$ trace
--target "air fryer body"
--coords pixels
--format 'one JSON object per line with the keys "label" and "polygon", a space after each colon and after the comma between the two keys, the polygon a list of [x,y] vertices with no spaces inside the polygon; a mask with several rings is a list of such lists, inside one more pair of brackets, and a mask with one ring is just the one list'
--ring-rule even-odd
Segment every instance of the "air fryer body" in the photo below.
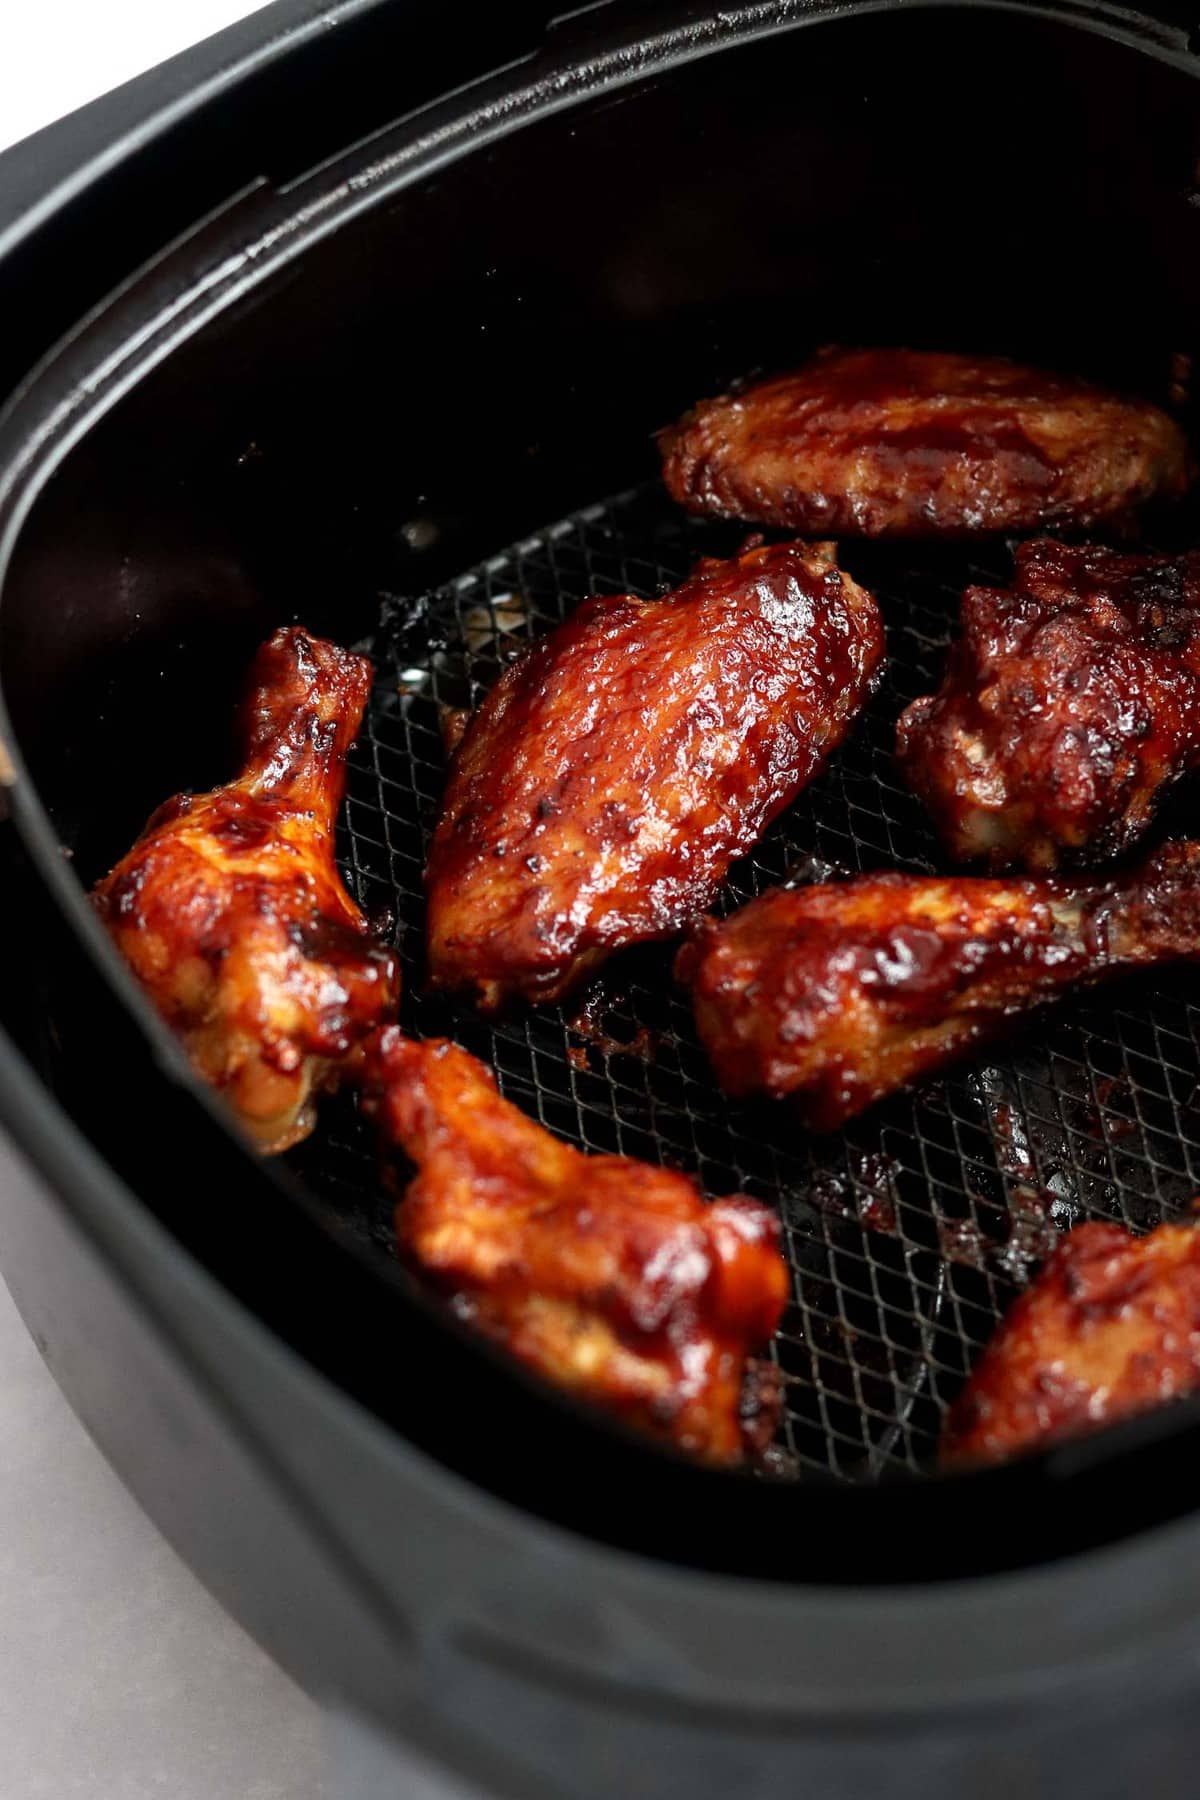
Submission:
{"label": "air fryer body", "polygon": [[[295,1172],[255,1163],[114,963],[82,896],[164,794],[221,778],[246,653],[284,618],[354,642],[396,606],[552,520],[654,476],[653,431],[701,394],[830,341],[878,340],[1005,351],[1157,394],[1185,378],[1200,294],[1200,71],[1175,25],[1098,7],[751,6],[711,16],[595,7],[553,23],[517,8],[510,42],[388,3],[344,8],[327,32],[274,13],[221,75],[183,66],[143,120],[126,101],[118,157],[91,173],[89,231],[130,247],[101,305],[70,256],[83,242],[79,196],[12,241],[9,270],[56,284],[45,317],[68,334],[34,370],[39,320],[26,292],[19,322],[27,375],[0,424],[0,727],[11,759],[3,1108],[32,1171],[0,1217],[0,1259],[21,1309],[74,1406],[153,1516],[224,1601],[312,1691],[500,1794],[604,1796],[1008,1794],[1186,1794],[1200,1741],[1200,1532],[1189,1489],[1199,1427],[1188,1409],[987,1477],[793,1488],[690,1469],[593,1422],[478,1349],[400,1284],[345,1210],[328,1209]],[[193,190],[155,178],[179,165]]]}

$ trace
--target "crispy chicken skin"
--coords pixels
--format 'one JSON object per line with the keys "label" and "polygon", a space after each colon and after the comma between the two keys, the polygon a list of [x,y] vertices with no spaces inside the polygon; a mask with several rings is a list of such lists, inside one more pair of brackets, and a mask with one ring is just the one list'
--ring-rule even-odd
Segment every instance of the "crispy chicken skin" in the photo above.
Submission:
{"label": "crispy chicken skin", "polygon": [[1155,406],[1113,395],[1086,383],[995,358],[891,349],[828,350],[797,371],[699,404],[659,438],[667,490],[688,511],[823,535],[915,538],[1126,522],[1132,511],[1156,495],[1178,496],[1189,478],[1188,449],[1179,428]]}
{"label": "crispy chicken skin", "polygon": [[623,595],[591,599],[504,673],[469,725],[454,757],[427,871],[430,971],[436,987],[471,990],[489,1011],[516,997],[533,1002],[558,999],[619,946],[670,937],[711,902],[733,859],[751,849],[771,819],[790,803],[842,737],[869,692],[884,646],[875,600],[837,568],[832,545],[785,544],[751,549],[729,561],[705,560],[675,594],[652,602]]}
{"label": "crispy chicken skin", "polygon": [[1019,546],[1012,590],[976,587],[963,594],[961,631],[939,693],[915,701],[900,718],[896,753],[907,780],[929,807],[952,855],[985,861],[992,869],[1020,866],[1042,871],[1100,861],[1128,850],[1146,830],[1163,790],[1200,760],[1200,553],[1169,557],[1121,554],[1102,547],[1042,541]]}
{"label": "crispy chicken skin", "polygon": [[1106,881],[919,877],[892,873],[863,876],[847,882],[771,891],[720,922],[704,920],[677,956],[677,975],[691,987],[699,1033],[726,1093],[797,1097],[804,1117],[818,1130],[831,1130],[889,1092],[947,1065],[1002,1034],[1009,1019],[1069,990],[1136,967],[1200,956],[1200,844],[1170,844],[1134,872]]}
{"label": "crispy chicken skin", "polygon": [[772,1368],[752,1360],[777,1328],[789,1287],[775,1217],[763,1206],[739,1197],[706,1203],[686,1176],[620,1156],[586,1156],[556,1139],[499,1095],[491,1072],[460,1047],[443,1040],[413,1042],[391,1027],[372,1042],[365,1093],[387,1148],[400,1151],[417,1166],[396,1210],[400,1254],[451,1298],[458,1314],[549,1380],[706,1462],[734,1464],[765,1449],[778,1417],[778,1391]]}
{"label": "crispy chicken skin", "polygon": [[1000,1461],[1147,1409],[1200,1387],[1200,1233],[1189,1223],[1164,1224],[1140,1239],[1116,1224],[1086,1223],[1072,1230],[1007,1314],[947,1418],[941,1445],[942,1462],[956,1464]]}
{"label": "crispy chicken skin", "polygon": [[241,725],[244,765],[236,781],[203,795],[178,795],[155,812],[134,847],[94,889],[93,904],[134,973],[167,1022],[179,1033],[198,1072],[221,1091],[263,1151],[281,1151],[305,1136],[313,1125],[315,1092],[335,1085],[362,1039],[387,1018],[398,1000],[398,965],[393,953],[381,945],[339,878],[334,860],[334,822],[344,789],[344,760],[361,720],[373,676],[370,663],[294,626],[276,632],[257,653]]}

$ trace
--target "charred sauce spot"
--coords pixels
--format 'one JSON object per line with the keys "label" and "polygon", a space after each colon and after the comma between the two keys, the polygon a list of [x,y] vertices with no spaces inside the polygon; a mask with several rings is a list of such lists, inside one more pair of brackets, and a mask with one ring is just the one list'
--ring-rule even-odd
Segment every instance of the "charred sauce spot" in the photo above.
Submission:
{"label": "charred sauce spot", "polygon": [[276,833],[277,827],[274,820],[251,811],[241,811],[215,816],[207,825],[207,834],[219,843],[230,845],[243,850],[260,848],[272,840]]}

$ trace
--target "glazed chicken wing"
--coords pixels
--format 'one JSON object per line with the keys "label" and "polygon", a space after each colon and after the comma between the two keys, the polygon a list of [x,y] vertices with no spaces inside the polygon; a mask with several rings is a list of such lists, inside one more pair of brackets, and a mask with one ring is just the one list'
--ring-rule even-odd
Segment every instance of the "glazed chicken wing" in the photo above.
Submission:
{"label": "glazed chicken wing", "polygon": [[677,958],[677,974],[691,987],[699,1033],[726,1092],[795,1096],[814,1128],[831,1130],[879,1098],[1000,1036],[1009,1020],[1066,991],[1136,967],[1200,956],[1200,844],[1170,845],[1136,871],[1108,881],[917,877],[899,874],[868,875],[847,882],[768,892],[720,923],[705,920]]}
{"label": "glazed chicken wing", "polygon": [[1150,1408],[1200,1387],[1200,1232],[1190,1223],[1162,1225],[1141,1239],[1115,1224],[1088,1223],[1071,1230],[1027,1291],[1013,1304],[948,1417],[940,1448],[945,1463],[998,1462]]}
{"label": "glazed chicken wing", "polygon": [[396,1211],[401,1254],[452,1298],[458,1314],[551,1381],[704,1460],[731,1465],[763,1449],[774,1429],[779,1404],[772,1369],[750,1359],[773,1336],[789,1289],[774,1215],[748,1199],[724,1199],[707,1205],[692,1182],[678,1173],[614,1155],[585,1156],[556,1139],[500,1096],[489,1070],[449,1041],[412,1042],[393,1027],[382,1034],[370,1052],[366,1092],[386,1145],[402,1151],[417,1167]]}
{"label": "glazed chicken wing", "polygon": [[971,588],[962,597],[962,631],[939,694],[916,700],[900,718],[896,752],[907,779],[928,805],[952,853],[962,859],[984,859],[994,870],[1017,865],[1041,871],[1101,860],[1129,849],[1146,830],[1163,790],[1200,760],[1200,553],[1174,557],[1123,555],[1102,547],[1041,541],[1019,547],[1013,589]]}
{"label": "glazed chicken wing", "polygon": [[428,865],[429,959],[435,986],[471,990],[489,1010],[512,998],[556,1000],[619,946],[669,937],[710,902],[734,858],[746,852],[840,741],[869,691],[884,645],[875,601],[837,568],[831,545],[785,544],[753,549],[728,562],[705,561],[674,595],[653,602],[622,596],[591,599],[505,672],[467,728],[454,759]]}
{"label": "glazed chicken wing", "polygon": [[369,662],[297,628],[278,630],[256,656],[242,726],[245,766],[236,781],[203,795],[179,795],[154,814],[137,843],[93,892],[95,908],[144,989],[182,1039],[198,1072],[222,1092],[261,1149],[279,1152],[307,1134],[314,1120],[313,1094],[336,1083],[363,1037],[387,1017],[398,997],[398,961],[377,938],[339,879],[334,860],[334,821],[344,788],[344,757],[360,723],[373,676]]}
{"label": "glazed chicken wing", "polygon": [[1156,495],[1178,496],[1189,479],[1187,446],[1177,426],[1157,408],[1077,381],[995,358],[900,350],[833,350],[795,372],[701,403],[660,437],[666,485],[673,498],[694,513],[742,519],[812,534],[919,537],[1124,522],[1133,510]]}

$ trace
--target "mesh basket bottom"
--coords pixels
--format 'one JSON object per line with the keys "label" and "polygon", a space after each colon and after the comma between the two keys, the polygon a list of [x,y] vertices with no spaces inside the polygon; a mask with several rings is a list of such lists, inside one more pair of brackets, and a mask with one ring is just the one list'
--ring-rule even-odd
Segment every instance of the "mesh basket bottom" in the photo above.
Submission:
{"label": "mesh basket bottom", "polygon": [[[590,593],[658,594],[678,584],[701,554],[731,554],[745,532],[684,519],[655,487],[621,494],[544,529],[431,593],[381,596],[379,631],[368,647],[380,671],[368,718],[353,755],[341,847],[343,872],[364,907],[394,912],[406,971],[401,1023],[416,1035],[452,1035],[496,1070],[503,1093],[578,1147],[654,1159],[694,1173],[711,1195],[747,1191],[779,1208],[793,1280],[792,1300],[772,1349],[785,1381],[779,1458],[801,1478],[808,1469],[860,1481],[929,1465],[943,1413],[1012,1296],[1063,1229],[1085,1217],[1119,1220],[1140,1231],[1184,1211],[1200,1187],[1200,985],[1190,972],[1127,983],[1045,1016],[1000,1058],[883,1103],[835,1137],[808,1137],[784,1107],[731,1103],[717,1089],[661,950],[616,958],[584,1001],[494,1022],[422,992],[423,868],[444,781],[441,711],[475,704],[514,655]],[[730,877],[721,907],[735,906],[790,874],[937,866],[937,847],[921,807],[899,781],[892,757],[894,721],[906,702],[936,686],[965,584],[1008,579],[1009,553],[999,544],[982,557],[957,548],[843,547],[846,566],[878,596],[888,628],[886,678],[846,746]],[[367,1238],[391,1252],[391,1204],[378,1180],[372,1137],[347,1096],[328,1107],[322,1130],[291,1156],[310,1189]]]}

